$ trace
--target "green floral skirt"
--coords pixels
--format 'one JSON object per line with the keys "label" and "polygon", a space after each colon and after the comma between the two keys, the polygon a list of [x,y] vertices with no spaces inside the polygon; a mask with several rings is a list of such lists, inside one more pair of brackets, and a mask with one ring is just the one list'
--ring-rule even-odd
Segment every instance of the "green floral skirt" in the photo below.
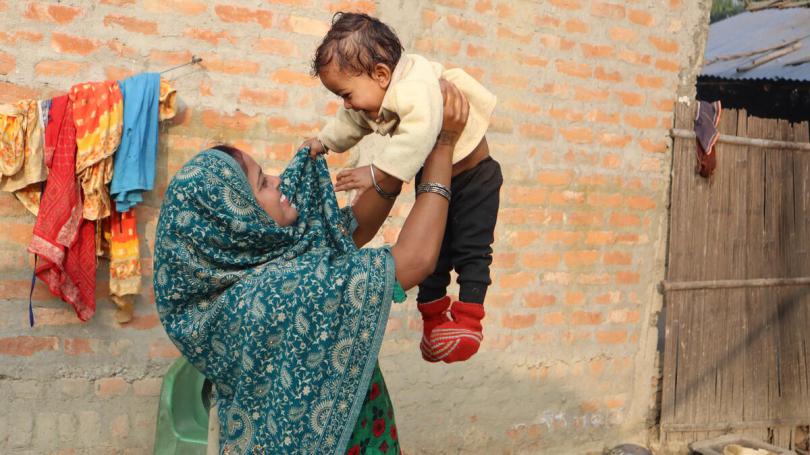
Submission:
{"label": "green floral skirt", "polygon": [[373,373],[368,393],[365,398],[356,424],[348,444],[346,454],[351,455],[392,454],[401,454],[398,440],[393,407],[381,372],[378,364]]}

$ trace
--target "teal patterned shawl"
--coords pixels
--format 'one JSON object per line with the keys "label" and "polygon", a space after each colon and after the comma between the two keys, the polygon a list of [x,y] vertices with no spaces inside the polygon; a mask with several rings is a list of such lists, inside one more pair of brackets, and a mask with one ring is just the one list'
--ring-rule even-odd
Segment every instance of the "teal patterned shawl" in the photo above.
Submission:
{"label": "teal patterned shawl", "polygon": [[156,236],[154,285],[158,311],[166,332],[184,356],[215,385],[219,408],[221,450],[227,453],[344,453],[374,369],[390,307],[394,285],[393,259],[388,248],[356,250],[350,235],[355,223],[350,208],[339,210],[324,159],[310,160],[306,148],[298,152],[282,175],[281,190],[299,210],[299,220],[290,227],[280,227],[260,208],[239,165],[233,158],[217,150],[204,150],[178,171],[169,186],[160,213]]}

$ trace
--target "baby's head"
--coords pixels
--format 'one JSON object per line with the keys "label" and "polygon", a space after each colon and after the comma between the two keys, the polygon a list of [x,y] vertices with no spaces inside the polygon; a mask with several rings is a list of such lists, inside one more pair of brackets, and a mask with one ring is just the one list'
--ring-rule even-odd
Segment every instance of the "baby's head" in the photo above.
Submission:
{"label": "baby's head", "polygon": [[319,77],[325,87],[343,99],[345,108],[364,112],[372,118],[377,117],[394,69],[398,63],[403,50],[401,43],[391,28],[377,19],[361,13],[337,13],[333,18],[332,26],[317,49],[312,66],[312,75]]}

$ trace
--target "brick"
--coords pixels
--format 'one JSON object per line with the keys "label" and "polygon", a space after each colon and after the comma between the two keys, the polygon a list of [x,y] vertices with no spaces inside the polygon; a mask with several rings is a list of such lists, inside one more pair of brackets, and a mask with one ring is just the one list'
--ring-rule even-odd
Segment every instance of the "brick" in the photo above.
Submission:
{"label": "brick", "polygon": [[208,70],[233,75],[255,75],[259,74],[260,64],[254,61],[231,59],[222,59],[212,54],[206,54],[202,56],[203,60],[201,65]]}
{"label": "brick", "polygon": [[240,23],[255,22],[265,29],[272,27],[273,15],[271,11],[263,10],[258,10],[235,6],[227,5],[217,5],[213,8],[215,13],[223,22],[232,23]]}
{"label": "brick", "polygon": [[650,129],[658,127],[657,118],[654,116],[642,116],[637,114],[629,113],[624,116],[624,118],[626,123],[630,126],[634,128],[643,129]]}
{"label": "brick", "polygon": [[552,312],[544,315],[542,319],[543,324],[548,325],[556,326],[561,325],[565,322],[565,315],[561,312]]}
{"label": "brick", "polygon": [[640,87],[647,88],[659,88],[663,87],[664,83],[664,79],[659,76],[649,76],[640,74],[635,77],[636,82]]}
{"label": "brick", "polygon": [[522,329],[531,327],[535,324],[536,320],[536,314],[507,314],[503,316],[501,322],[502,327],[512,329]]}
{"label": "brick", "polygon": [[207,11],[208,7],[207,2],[190,0],[143,0],[143,7],[146,11],[156,13],[178,13],[185,16],[197,16]]}
{"label": "brick", "polygon": [[98,344],[98,340],[93,340],[85,338],[66,338],[64,341],[64,350],[65,354],[74,356],[84,354],[91,354],[95,352],[94,345]]}
{"label": "brick", "polygon": [[103,378],[95,380],[95,394],[98,396],[103,398],[124,395],[129,389],[129,385],[126,380],[120,377],[110,377],[108,378]]}
{"label": "brick", "polygon": [[612,27],[609,31],[609,38],[615,41],[626,42],[635,42],[638,38],[638,34],[635,30],[624,27]]}
{"label": "brick", "polygon": [[572,182],[574,175],[573,171],[568,170],[564,171],[539,171],[537,177],[537,182],[543,185],[550,186],[567,186]]}
{"label": "brick", "polygon": [[551,192],[549,195],[549,203],[557,205],[566,205],[579,204],[583,203],[585,199],[585,195],[581,192],[571,191],[559,191],[555,192]]}
{"label": "brick", "polygon": [[525,272],[516,272],[518,273],[506,274],[501,275],[498,282],[501,288],[505,289],[526,287],[532,284],[535,280],[536,274]]}
{"label": "brick", "polygon": [[522,301],[524,307],[531,308],[540,308],[554,305],[556,302],[556,296],[552,294],[547,294],[536,292],[528,292],[523,295]]}
{"label": "brick", "polygon": [[516,52],[513,54],[515,59],[523,65],[535,67],[543,67],[547,65],[549,61],[547,58],[540,56],[528,54],[521,52]]}
{"label": "brick", "polygon": [[634,9],[627,9],[627,19],[632,23],[646,27],[652,27],[655,23],[655,19],[653,15],[646,11]]}
{"label": "brick", "polygon": [[[125,324],[125,328],[126,327],[130,329],[141,330],[149,330],[157,327],[160,323],[156,312],[152,312],[145,314],[136,314],[131,321]],[[238,147],[242,150],[245,148]]]}
{"label": "brick", "polygon": [[594,0],[591,5],[591,15],[594,16],[617,20],[623,19],[625,15],[625,9],[623,5],[614,3],[610,3],[598,0]]}
{"label": "brick", "polygon": [[574,226],[578,226],[599,225],[602,223],[602,217],[598,213],[590,212],[571,212],[567,214],[567,224]]}
{"label": "brick", "polygon": [[632,141],[632,135],[626,135],[607,133],[600,133],[596,140],[601,144],[606,147],[619,148],[623,148]]}
{"label": "brick", "polygon": [[179,357],[180,354],[176,347],[170,342],[165,340],[155,340],[149,344],[149,359],[173,359]]}
{"label": "brick", "polygon": [[611,225],[619,227],[633,227],[641,225],[641,219],[637,215],[618,213],[613,213],[610,217],[609,222]]}
{"label": "brick", "polygon": [[316,134],[320,126],[319,122],[307,123],[291,123],[287,117],[269,117],[267,124],[270,130],[277,134],[303,135],[306,136]]}
{"label": "brick", "polygon": [[581,305],[585,300],[585,295],[581,292],[565,292],[565,304],[571,306]]}
{"label": "brick", "polygon": [[558,243],[568,245],[572,245],[582,240],[584,236],[582,232],[558,231],[548,231],[546,234],[546,241],[550,243]]}
{"label": "brick", "polygon": [[484,36],[486,31],[485,26],[480,22],[470,19],[466,19],[462,17],[454,15],[447,15],[446,18],[447,22],[450,27],[458,30],[467,34],[478,36]]}
{"label": "brick", "polygon": [[77,412],[78,424],[78,429],[77,431],[79,442],[85,446],[98,446],[101,433],[101,417],[99,412],[87,410]]}
{"label": "brick", "polygon": [[416,40],[415,44],[415,48],[423,52],[436,52],[454,56],[459,54],[461,46],[460,42],[457,40],[453,40],[436,37],[424,37]]}
{"label": "brick", "polygon": [[609,97],[610,93],[606,90],[595,89],[588,87],[574,87],[574,99],[577,101],[587,101],[591,102],[600,101],[606,101]]}
{"label": "brick", "polygon": [[104,25],[109,27],[114,25],[119,26],[128,31],[148,35],[155,35],[158,33],[157,22],[142,20],[127,16],[117,15],[106,15],[103,21]]}
{"label": "brick", "polygon": [[421,18],[423,26],[429,28],[433,26],[439,19],[439,15],[433,10],[427,9],[423,9],[421,14]]}
{"label": "brick", "polygon": [[534,231],[516,231],[511,233],[512,234],[510,243],[514,246],[519,248],[527,246],[533,244],[536,240],[540,238],[540,234]]}
{"label": "brick", "polygon": [[576,325],[597,325],[601,323],[603,318],[602,314],[598,312],[576,311],[571,314],[571,324]]}
{"label": "brick", "polygon": [[12,34],[5,32],[0,31],[0,43],[12,45],[18,44],[21,41],[25,41],[31,43],[38,42],[42,41],[43,37],[42,33],[37,32],[25,31],[16,31]]}
{"label": "brick", "polygon": [[558,72],[578,78],[590,78],[593,73],[593,69],[587,64],[576,61],[571,61],[557,60],[555,65]]}
{"label": "brick", "polygon": [[667,72],[676,73],[680,71],[680,65],[677,61],[666,59],[657,59],[655,63],[655,67],[660,70]]}
{"label": "brick", "polygon": [[617,91],[616,94],[623,104],[629,106],[640,106],[644,104],[645,100],[644,94],[635,92]]}
{"label": "brick", "polygon": [[569,10],[577,10],[582,8],[582,2],[579,0],[550,0],[550,3],[554,6],[558,8]]}
{"label": "brick", "polygon": [[457,8],[462,9],[466,9],[467,0],[435,0],[434,3],[436,4]]}
{"label": "brick", "polygon": [[287,92],[282,90],[269,90],[263,91],[242,87],[240,90],[239,101],[251,104],[272,107],[280,107],[285,105],[287,100]]}
{"label": "brick", "polygon": [[560,19],[556,17],[548,15],[539,16],[541,15],[535,15],[531,18],[534,24],[539,27],[544,27],[555,28],[559,27],[560,23]]}
{"label": "brick", "polygon": [[[351,1],[340,1],[329,4],[329,11],[333,13],[340,11],[365,13],[373,16],[376,11],[376,5],[374,1],[368,0],[355,0]],[[274,1],[283,2],[287,1],[292,2],[296,2],[310,4],[307,0],[302,1],[300,0],[271,0],[272,3]]]}
{"label": "brick", "polygon": [[51,44],[53,49],[58,52],[63,53],[76,54],[85,56],[90,54],[97,50],[99,46],[97,41],[63,33],[53,32],[51,38]]}
{"label": "brick", "polygon": [[504,39],[519,42],[517,43],[527,44],[531,43],[532,39],[532,33],[520,33],[510,28],[506,27],[498,27],[497,32],[497,37],[500,39]]}
{"label": "brick", "polygon": [[16,58],[12,55],[7,53],[0,50],[0,74],[6,75],[12,72],[16,67]]}
{"label": "brick", "polygon": [[228,41],[231,44],[237,44],[238,40],[235,36],[225,31],[215,31],[208,29],[189,28],[184,31],[184,36],[197,40],[207,42],[213,45],[218,45],[222,42]]}
{"label": "brick", "polygon": [[671,140],[667,139],[653,140],[645,138],[641,138],[638,142],[642,149],[647,152],[654,153],[664,153],[668,151],[669,145]]}
{"label": "brick", "polygon": [[598,343],[603,344],[617,344],[625,342],[627,339],[627,332],[624,330],[614,330],[612,331],[597,331],[596,335],[596,339]]}
{"label": "brick", "polygon": [[59,349],[59,339],[56,337],[44,337],[22,336],[13,337],[0,338],[0,354],[12,356],[31,356],[36,353],[46,351],[55,351]]}
{"label": "brick", "polygon": [[223,129],[239,131],[246,131],[257,125],[259,121],[258,117],[248,115],[238,111],[233,114],[226,114],[210,110],[203,111],[201,120],[204,126],[211,129]]}
{"label": "brick", "polygon": [[639,283],[640,279],[639,273],[626,271],[616,273],[616,282],[619,284],[635,284]]}
{"label": "brick", "polygon": [[329,23],[324,21],[305,17],[292,15],[284,19],[282,25],[285,30],[290,31],[294,33],[319,37],[323,37],[328,31],[330,27]]}
{"label": "brick", "polygon": [[504,102],[504,106],[511,110],[522,112],[530,114],[536,114],[540,113],[541,107],[537,104],[528,104],[524,103],[514,100],[509,100]]}
{"label": "brick", "polygon": [[524,267],[531,269],[551,269],[558,265],[561,257],[559,253],[550,252],[542,253],[525,252],[521,256],[522,261],[521,262]]}
{"label": "brick", "polygon": [[129,436],[130,425],[129,416],[126,414],[120,414],[112,419],[110,422],[110,434],[114,440],[120,440],[125,439]]}
{"label": "brick", "polygon": [[607,45],[593,45],[585,43],[581,43],[580,46],[584,57],[593,58],[598,58],[609,57],[614,53],[615,49],[613,46]]}
{"label": "brick", "polygon": [[254,43],[253,49],[259,52],[275,55],[289,57],[298,55],[298,48],[294,43],[286,40],[271,38],[261,38]]}
{"label": "brick", "polygon": [[306,74],[286,69],[281,69],[271,73],[271,80],[284,85],[294,85],[306,87],[314,87],[320,84],[319,80]]}
{"label": "brick", "polygon": [[37,21],[48,22],[59,24],[66,24],[71,22],[84,11],[80,8],[56,4],[46,5],[39,3],[29,3],[28,7],[23,14],[25,18]]}
{"label": "brick", "polygon": [[124,6],[131,5],[135,4],[136,0],[101,0],[101,4],[106,4],[118,6]]}
{"label": "brick", "polygon": [[549,126],[544,124],[536,123],[526,123],[519,126],[519,133],[524,136],[536,139],[545,140],[549,140],[553,139],[554,135],[554,130]]}
{"label": "brick", "polygon": [[74,76],[80,73],[84,69],[85,64],[81,62],[70,61],[66,60],[42,60],[37,63],[34,68],[35,75],[39,77],[68,76]]}
{"label": "brick", "polygon": [[571,143],[578,144],[589,144],[593,142],[593,133],[589,128],[585,127],[574,127],[572,128],[561,128],[560,131],[565,140]]}
{"label": "brick", "polygon": [[570,19],[565,22],[565,30],[570,33],[589,33],[590,29],[587,23],[581,20],[577,19]]}
{"label": "brick", "polygon": [[566,265],[573,268],[594,265],[599,257],[599,252],[594,250],[590,250],[586,251],[569,251],[564,253],[563,258]]}
{"label": "brick", "polygon": [[622,252],[614,251],[605,253],[603,261],[607,265],[630,265],[632,262],[632,254]]}
{"label": "brick", "polygon": [[600,80],[612,82],[621,82],[623,78],[621,72],[617,71],[612,71],[606,70],[604,67],[598,66],[595,69],[593,74],[595,78]]}
{"label": "brick", "polygon": [[622,61],[635,65],[650,65],[652,62],[652,56],[647,54],[642,54],[625,49],[621,49],[617,54],[617,58]]}
{"label": "brick", "polygon": [[616,233],[609,231],[589,231],[586,236],[585,243],[588,245],[607,245],[612,244],[616,242]]}
{"label": "brick", "polygon": [[658,51],[666,53],[677,53],[679,49],[678,43],[674,40],[652,36],[648,38],[650,42]]}
{"label": "brick", "polygon": [[492,74],[492,81],[493,85],[513,88],[520,89],[524,88],[529,85],[529,79],[525,76],[514,74]]}

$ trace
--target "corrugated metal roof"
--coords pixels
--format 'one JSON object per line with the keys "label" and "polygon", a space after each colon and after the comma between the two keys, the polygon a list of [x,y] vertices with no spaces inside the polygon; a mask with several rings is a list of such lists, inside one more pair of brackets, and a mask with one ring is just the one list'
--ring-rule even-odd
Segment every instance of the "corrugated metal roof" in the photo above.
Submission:
{"label": "corrugated metal roof", "polygon": [[[810,58],[810,8],[792,8],[788,9],[770,9],[754,12],[745,12],[715,23],[710,26],[704,61],[710,63],[702,68],[701,76],[717,77],[731,79],[758,79],[810,81],[810,62],[794,66],[786,66],[787,63]],[[715,61],[715,58],[739,54],[789,43],[800,39],[801,47],[792,52],[744,72],[738,72],[738,68],[750,63],[756,58],[761,57],[767,53],[727,60]]]}

